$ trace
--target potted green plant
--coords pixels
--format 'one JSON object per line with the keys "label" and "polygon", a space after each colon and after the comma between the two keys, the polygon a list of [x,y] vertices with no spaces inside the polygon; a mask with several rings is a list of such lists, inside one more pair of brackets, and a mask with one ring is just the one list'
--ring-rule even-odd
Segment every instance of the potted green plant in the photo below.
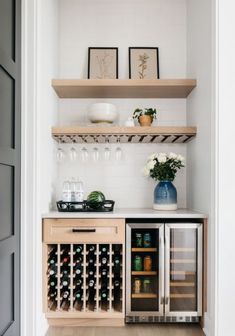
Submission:
{"label": "potted green plant", "polygon": [[153,119],[156,119],[157,113],[156,109],[150,108],[142,108],[144,109],[137,108],[133,113],[133,118],[138,120],[140,126],[151,126]]}

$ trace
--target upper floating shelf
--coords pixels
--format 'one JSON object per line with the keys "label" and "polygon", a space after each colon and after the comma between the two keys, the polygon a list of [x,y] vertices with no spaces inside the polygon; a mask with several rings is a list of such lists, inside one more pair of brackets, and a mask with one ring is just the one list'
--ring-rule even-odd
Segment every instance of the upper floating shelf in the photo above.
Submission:
{"label": "upper floating shelf", "polygon": [[52,127],[52,136],[57,142],[64,143],[92,143],[96,142],[100,143],[104,143],[106,139],[111,143],[119,142],[123,143],[185,143],[196,137],[196,127],[166,127],[160,126],[142,127],[138,126],[132,127],[120,127],[116,126],[102,127],[97,127],[65,126],[67,127]]}
{"label": "upper floating shelf", "polygon": [[167,79],[145,80],[118,79],[110,80],[84,79],[54,79],[52,82],[52,86],[60,98],[186,98],[196,86],[196,79]]}

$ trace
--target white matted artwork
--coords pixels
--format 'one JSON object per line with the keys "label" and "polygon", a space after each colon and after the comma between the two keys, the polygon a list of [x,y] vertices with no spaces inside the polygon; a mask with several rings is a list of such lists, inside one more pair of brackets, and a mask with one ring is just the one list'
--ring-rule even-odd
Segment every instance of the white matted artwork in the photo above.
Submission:
{"label": "white matted artwork", "polygon": [[129,78],[132,79],[159,79],[159,53],[158,48],[154,47],[129,47]]}
{"label": "white matted artwork", "polygon": [[118,48],[106,48],[102,47],[98,48],[94,48],[90,47],[89,49],[88,47],[88,79],[117,79],[118,77]]}

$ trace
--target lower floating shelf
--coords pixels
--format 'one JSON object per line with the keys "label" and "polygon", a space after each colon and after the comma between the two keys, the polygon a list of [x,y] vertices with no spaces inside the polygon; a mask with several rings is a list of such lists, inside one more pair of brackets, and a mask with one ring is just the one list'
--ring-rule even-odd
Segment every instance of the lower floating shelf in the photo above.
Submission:
{"label": "lower floating shelf", "polygon": [[197,130],[196,127],[172,127],[158,126],[142,127],[138,126],[132,127],[106,126],[91,126],[87,127],[77,126],[68,126],[64,127],[52,127],[52,135],[55,140],[60,143],[105,143],[105,141],[112,143],[120,142],[123,143],[186,143],[193,139],[196,135]]}

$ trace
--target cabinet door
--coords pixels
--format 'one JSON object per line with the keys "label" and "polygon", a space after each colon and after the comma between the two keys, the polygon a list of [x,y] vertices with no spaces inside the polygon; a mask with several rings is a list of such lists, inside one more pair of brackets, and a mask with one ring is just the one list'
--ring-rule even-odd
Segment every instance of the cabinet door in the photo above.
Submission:
{"label": "cabinet door", "polygon": [[165,227],[165,314],[169,316],[201,316],[202,296],[202,224],[198,224],[188,223],[182,224],[166,224]]}
{"label": "cabinet door", "polygon": [[127,267],[126,274],[127,279],[126,286],[126,291],[127,295],[126,300],[127,316],[159,316],[163,315],[164,287],[164,224],[140,224],[127,224],[127,256],[126,263]]}

